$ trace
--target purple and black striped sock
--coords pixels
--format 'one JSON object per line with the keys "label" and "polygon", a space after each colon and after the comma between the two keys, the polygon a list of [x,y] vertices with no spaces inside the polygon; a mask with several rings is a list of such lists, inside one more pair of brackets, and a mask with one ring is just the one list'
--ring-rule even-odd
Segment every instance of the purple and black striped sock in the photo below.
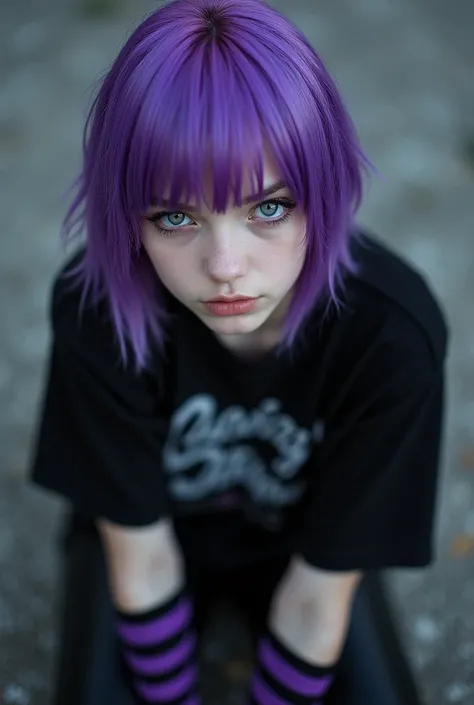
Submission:
{"label": "purple and black striped sock", "polygon": [[193,606],[191,601],[185,594],[181,593],[165,604],[153,610],[139,614],[127,614],[117,610],[117,629],[122,645],[123,656],[132,676],[134,689],[139,697],[146,703],[173,705],[201,705],[198,693],[198,676],[196,659],[197,639],[193,624]]}
{"label": "purple and black striped sock", "polygon": [[291,652],[273,634],[267,634],[260,642],[258,647],[257,664],[251,684],[250,699],[251,705],[318,705],[332,684],[335,667],[320,667],[307,663]]}

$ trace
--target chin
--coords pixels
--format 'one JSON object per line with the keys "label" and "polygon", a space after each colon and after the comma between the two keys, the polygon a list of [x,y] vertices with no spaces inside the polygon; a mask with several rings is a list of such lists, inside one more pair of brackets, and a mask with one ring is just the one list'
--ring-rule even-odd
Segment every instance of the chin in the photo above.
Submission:
{"label": "chin", "polygon": [[252,333],[258,330],[267,320],[267,316],[255,314],[251,315],[222,317],[206,316],[202,317],[203,322],[215,333],[223,335],[232,336],[244,335]]}

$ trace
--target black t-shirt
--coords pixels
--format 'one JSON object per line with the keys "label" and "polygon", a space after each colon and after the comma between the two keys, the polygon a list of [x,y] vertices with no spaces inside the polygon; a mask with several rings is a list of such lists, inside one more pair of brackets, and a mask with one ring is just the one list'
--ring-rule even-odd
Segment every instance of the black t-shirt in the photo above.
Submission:
{"label": "black t-shirt", "polygon": [[448,333],[440,310],[421,275],[370,237],[353,244],[359,272],[347,278],[339,307],[326,312],[316,307],[291,353],[270,353],[256,361],[242,360],[223,347],[201,321],[174,300],[165,355],[152,349],[146,370],[136,373],[132,363],[123,365],[105,304],[86,309],[79,317],[80,292],[60,275],[55,281],[52,304],[53,346],[32,474],[34,482],[68,497],[79,516],[102,517],[125,526],[144,526],[171,514],[185,554],[213,565],[234,565],[297,552],[313,565],[328,570],[375,569],[394,566],[423,566],[431,562],[443,404],[443,377]]}

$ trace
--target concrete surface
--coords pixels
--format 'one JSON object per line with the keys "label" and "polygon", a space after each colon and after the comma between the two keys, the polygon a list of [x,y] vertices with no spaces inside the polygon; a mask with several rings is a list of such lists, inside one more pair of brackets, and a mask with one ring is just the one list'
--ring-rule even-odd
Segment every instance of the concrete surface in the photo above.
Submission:
{"label": "concrete surface", "polygon": [[[392,584],[406,624],[406,639],[429,705],[474,703],[474,323],[471,309],[474,299],[473,195],[474,105],[472,88],[474,63],[474,5],[468,0],[357,0],[282,0],[274,3],[284,9],[303,27],[338,79],[355,118],[366,150],[384,177],[372,184],[360,218],[425,271],[441,297],[450,319],[452,334],[443,486],[439,514],[439,560],[432,570],[395,573]],[[12,705],[47,705],[56,637],[54,619],[57,602],[57,557],[54,539],[61,503],[24,485],[24,476],[47,348],[46,301],[50,279],[61,258],[57,237],[64,206],[60,197],[78,167],[82,124],[94,79],[103,72],[121,44],[125,33],[152,4],[143,0],[50,0],[42,3],[32,0],[3,1],[0,16],[0,209],[2,226],[0,264],[0,411],[0,702]],[[243,679],[245,667],[236,663],[226,665],[230,682]],[[103,18],[92,11],[101,5],[108,11]]]}

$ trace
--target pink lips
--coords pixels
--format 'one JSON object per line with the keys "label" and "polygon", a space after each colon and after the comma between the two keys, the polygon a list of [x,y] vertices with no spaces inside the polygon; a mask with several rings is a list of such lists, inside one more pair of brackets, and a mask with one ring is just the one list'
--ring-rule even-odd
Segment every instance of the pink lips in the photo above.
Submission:
{"label": "pink lips", "polygon": [[257,302],[257,298],[236,296],[234,297],[219,297],[215,299],[203,302],[207,310],[212,314],[218,316],[231,316],[248,314],[254,310]]}

